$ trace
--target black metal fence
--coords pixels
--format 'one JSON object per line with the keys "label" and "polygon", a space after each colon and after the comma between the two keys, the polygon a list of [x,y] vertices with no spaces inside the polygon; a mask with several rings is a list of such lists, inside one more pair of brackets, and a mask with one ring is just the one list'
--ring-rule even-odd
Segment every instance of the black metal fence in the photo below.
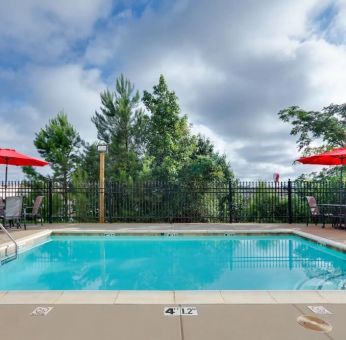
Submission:
{"label": "black metal fence", "polygon": [[[220,182],[204,185],[195,183],[185,184],[174,184],[163,182],[146,182],[124,183],[118,182],[106,183],[105,189],[106,221],[111,222],[237,222],[290,223],[305,222],[310,219],[310,215],[305,196],[314,196],[318,203],[345,203],[346,197],[344,188],[340,183],[326,182],[289,181],[276,183],[263,181],[253,182],[236,181]],[[99,190],[98,183],[64,184],[57,182],[8,182],[6,196],[21,195],[25,197],[25,204],[30,206],[35,197],[39,195],[46,196],[42,208],[42,213],[46,222],[98,222],[98,206]],[[0,182],[0,197],[4,196],[5,184]]]}

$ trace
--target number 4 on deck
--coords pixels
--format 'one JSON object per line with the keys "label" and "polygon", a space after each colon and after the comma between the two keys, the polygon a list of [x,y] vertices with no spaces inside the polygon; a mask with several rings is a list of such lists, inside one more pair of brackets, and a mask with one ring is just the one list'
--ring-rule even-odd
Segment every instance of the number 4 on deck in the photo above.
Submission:
{"label": "number 4 on deck", "polygon": [[167,316],[176,316],[180,315],[180,307],[165,307],[164,310],[164,315]]}

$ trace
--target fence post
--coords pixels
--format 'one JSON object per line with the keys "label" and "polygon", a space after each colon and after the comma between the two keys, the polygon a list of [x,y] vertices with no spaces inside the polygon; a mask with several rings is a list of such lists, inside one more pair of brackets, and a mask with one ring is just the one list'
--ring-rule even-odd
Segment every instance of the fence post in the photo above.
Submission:
{"label": "fence post", "polygon": [[229,180],[228,190],[229,192],[228,191],[229,197],[228,196],[229,208],[229,223],[232,223],[233,221],[233,214],[232,203],[233,205],[232,198],[232,180]]}
{"label": "fence post", "polygon": [[53,200],[52,193],[53,189],[53,185],[52,180],[49,180],[48,187],[48,219],[49,223],[52,223],[52,216],[53,206],[52,208]]}
{"label": "fence post", "polygon": [[168,187],[168,202],[169,218],[169,223],[172,224],[173,222],[172,205],[171,198],[172,200],[171,190],[172,188],[170,182],[167,187]]}
{"label": "fence post", "polygon": [[292,207],[292,183],[290,179],[288,181],[288,223],[291,224],[292,224],[293,220]]}

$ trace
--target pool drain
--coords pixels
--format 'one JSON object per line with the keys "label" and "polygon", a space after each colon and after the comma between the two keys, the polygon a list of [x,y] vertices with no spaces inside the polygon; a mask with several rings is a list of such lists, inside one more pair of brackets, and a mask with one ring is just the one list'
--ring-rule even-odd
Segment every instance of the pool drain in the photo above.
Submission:
{"label": "pool drain", "polygon": [[332,329],[332,325],[329,323],[315,316],[306,315],[302,315],[297,318],[297,322],[302,326],[307,329],[315,331],[329,333]]}

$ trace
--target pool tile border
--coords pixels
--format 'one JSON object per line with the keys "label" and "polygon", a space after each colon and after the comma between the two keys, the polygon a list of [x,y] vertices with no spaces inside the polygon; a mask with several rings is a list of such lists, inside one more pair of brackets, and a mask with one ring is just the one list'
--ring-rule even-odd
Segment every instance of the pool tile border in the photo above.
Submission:
{"label": "pool tile border", "polygon": [[0,292],[0,305],[7,304],[48,304],[52,305],[65,304],[145,304],[172,305],[187,304],[191,305],[208,304],[316,304],[346,304],[346,292],[342,291],[197,291],[108,291],[104,292],[96,291],[8,291],[6,292]]}
{"label": "pool tile border", "polygon": [[118,296],[119,291],[63,291],[61,295],[58,298],[55,303],[58,304],[114,304]]}
{"label": "pool tile border", "polygon": [[[333,290],[329,291],[320,291],[316,290],[306,291],[241,291],[218,290],[214,291],[0,291],[0,304],[103,304],[232,304],[289,304],[296,303],[325,304],[332,303],[341,304],[346,303],[346,291]],[[19,252],[43,243],[51,236],[59,235],[84,236],[143,236],[147,235],[154,236],[201,236],[264,235],[295,235],[342,252],[346,252],[346,245],[335,241],[297,230],[287,229],[265,230],[246,230],[236,231],[222,230],[218,231],[202,230],[167,231],[161,232],[156,230],[140,231],[133,230],[123,231],[97,230],[56,230],[52,229],[39,232],[22,238],[18,240]],[[10,255],[14,253],[14,247],[13,243],[8,242],[0,245],[0,260],[5,254]]]}
{"label": "pool tile border", "polygon": [[175,304],[175,295],[173,291],[120,291],[115,301],[116,304]]}
{"label": "pool tile border", "polygon": [[63,293],[63,291],[8,291],[0,297],[0,305],[3,304],[56,304],[59,299]]}
{"label": "pool tile border", "polygon": [[221,304],[225,303],[220,291],[176,291],[174,292],[175,298],[175,303],[178,304]]}
{"label": "pool tile border", "polygon": [[220,291],[220,293],[222,297],[225,304],[276,304],[277,302],[272,296],[269,291]]}

